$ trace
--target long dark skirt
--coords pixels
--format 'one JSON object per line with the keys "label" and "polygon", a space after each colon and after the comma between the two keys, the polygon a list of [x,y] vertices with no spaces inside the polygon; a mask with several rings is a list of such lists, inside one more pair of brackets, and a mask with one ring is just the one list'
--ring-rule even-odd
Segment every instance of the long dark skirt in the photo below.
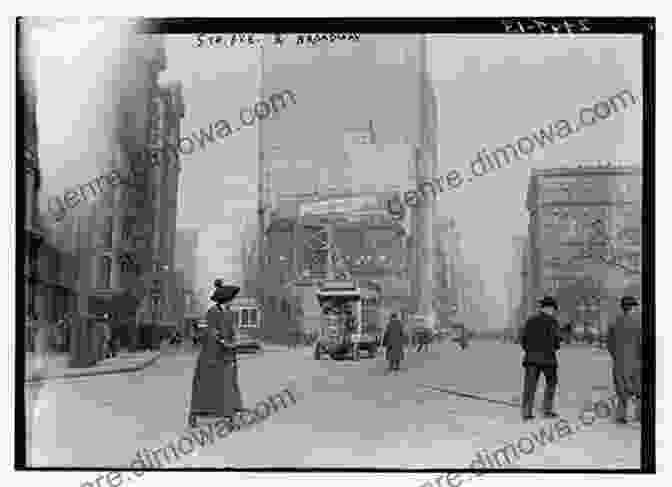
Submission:
{"label": "long dark skirt", "polygon": [[190,414],[198,416],[211,416],[220,417],[233,416],[236,410],[242,409],[242,399],[238,382],[238,371],[236,362],[223,360],[208,361],[199,356],[197,367],[193,377]]}
{"label": "long dark skirt", "polygon": [[390,346],[386,348],[386,359],[389,361],[399,361],[403,360],[404,356],[403,346]]}

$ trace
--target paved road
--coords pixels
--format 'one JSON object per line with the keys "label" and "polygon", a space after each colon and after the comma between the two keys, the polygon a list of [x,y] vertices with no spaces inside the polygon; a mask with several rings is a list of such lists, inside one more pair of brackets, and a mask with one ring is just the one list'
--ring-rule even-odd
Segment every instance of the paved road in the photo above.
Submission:
{"label": "paved road", "polygon": [[[462,352],[452,343],[437,345],[428,353],[410,352],[399,375],[386,375],[383,357],[358,362],[314,361],[309,349],[268,353],[258,356],[248,356],[240,361],[240,381],[246,406],[288,387],[298,392],[298,403],[281,410],[262,423],[219,440],[172,465],[178,467],[369,467],[410,468],[467,467],[481,448],[489,452],[538,431],[540,427],[553,428],[553,420],[540,420],[530,424],[521,424],[519,407],[515,407],[521,384],[520,349],[515,345],[481,341]],[[31,452],[33,465],[107,467],[127,467],[139,448],[156,449],[189,433],[185,426],[195,357],[190,351],[164,355],[157,364],[141,372],[50,383],[38,392],[38,404],[42,404],[34,427]],[[618,427],[600,418],[592,425],[515,460],[515,467],[619,468],[639,466],[640,430],[638,426]],[[573,426],[584,403],[610,396],[608,356],[577,348],[560,351],[559,413]],[[477,398],[455,395],[454,390]]]}

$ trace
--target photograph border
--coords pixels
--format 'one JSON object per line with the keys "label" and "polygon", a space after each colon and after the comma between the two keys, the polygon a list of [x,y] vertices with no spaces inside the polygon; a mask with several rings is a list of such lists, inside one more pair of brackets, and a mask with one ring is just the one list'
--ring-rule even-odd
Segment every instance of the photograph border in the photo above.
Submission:
{"label": "photograph border", "polygon": [[[435,17],[377,18],[346,17],[342,18],[149,18],[139,19],[138,33],[151,34],[240,33],[355,32],[363,34],[435,34],[532,35],[505,31],[505,22],[535,21],[551,23],[587,21],[591,27],[589,32],[581,32],[581,36],[630,34],[642,36],[642,167],[643,171],[642,206],[642,267],[647,270],[642,275],[642,331],[643,352],[641,426],[641,461],[639,469],[579,469],[537,468],[475,469],[447,467],[439,468],[294,468],[276,467],[234,468],[167,468],[146,470],[164,472],[223,471],[246,472],[310,472],[431,473],[460,472],[509,474],[526,473],[569,473],[598,474],[656,473],[655,442],[655,340],[655,53],[656,17],[572,17],[485,17],[439,18]],[[23,278],[24,252],[26,248],[25,221],[25,191],[24,116],[23,112],[25,79],[21,69],[21,50],[27,45],[22,36],[21,23],[31,17],[17,17],[16,22],[16,162],[16,246],[15,401],[14,469],[24,471],[131,471],[135,469],[101,466],[94,468],[72,467],[31,467],[26,465],[27,452],[26,431],[26,404],[24,391],[25,367],[24,312],[26,299]]]}

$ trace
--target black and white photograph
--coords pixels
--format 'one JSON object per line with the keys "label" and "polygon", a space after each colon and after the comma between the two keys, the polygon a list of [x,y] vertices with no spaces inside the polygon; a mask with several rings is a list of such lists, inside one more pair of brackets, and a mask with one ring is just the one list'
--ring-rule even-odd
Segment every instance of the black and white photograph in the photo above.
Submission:
{"label": "black and white photograph", "polygon": [[79,487],[137,486],[146,470],[433,472],[430,480],[407,487],[456,487],[493,472],[654,472],[654,108],[654,17],[364,18],[65,18],[16,17],[16,182],[15,469],[81,469]]}

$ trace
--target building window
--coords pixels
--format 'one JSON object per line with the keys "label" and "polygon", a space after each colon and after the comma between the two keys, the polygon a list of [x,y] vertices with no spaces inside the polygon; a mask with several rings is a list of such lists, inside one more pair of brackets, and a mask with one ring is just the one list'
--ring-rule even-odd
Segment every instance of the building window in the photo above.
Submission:
{"label": "building window", "polygon": [[135,222],[135,218],[131,217],[127,217],[123,219],[122,232],[122,240],[130,240],[134,232]]}
{"label": "building window", "polygon": [[98,288],[105,289],[110,289],[111,285],[112,258],[108,256],[104,256],[99,259],[100,264],[98,276]]}
{"label": "building window", "polygon": [[113,233],[114,217],[110,215],[105,217],[104,229],[104,233],[103,237],[104,239],[103,243],[105,248],[112,248],[113,244]]}
{"label": "building window", "polygon": [[287,314],[287,318],[290,319],[291,319],[291,307],[287,301],[283,298],[282,303],[282,312]]}

